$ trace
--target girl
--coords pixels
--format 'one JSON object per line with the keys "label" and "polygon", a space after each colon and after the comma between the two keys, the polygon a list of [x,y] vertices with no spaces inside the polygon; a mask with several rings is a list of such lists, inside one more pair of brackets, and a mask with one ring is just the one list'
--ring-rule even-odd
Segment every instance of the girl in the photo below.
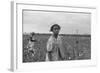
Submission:
{"label": "girl", "polygon": [[50,37],[47,43],[47,52],[46,57],[47,55],[46,60],[51,61],[55,61],[64,59],[65,54],[64,56],[64,50],[62,46],[62,40],[60,35],[59,37],[59,32],[61,28],[58,24],[54,24],[53,26],[52,24],[50,31],[53,33]]}

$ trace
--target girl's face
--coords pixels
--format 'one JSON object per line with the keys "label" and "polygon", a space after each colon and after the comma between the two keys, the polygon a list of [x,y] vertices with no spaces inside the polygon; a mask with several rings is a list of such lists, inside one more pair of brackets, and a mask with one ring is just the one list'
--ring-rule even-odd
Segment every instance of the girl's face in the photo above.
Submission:
{"label": "girl's face", "polygon": [[55,34],[59,34],[60,29],[59,28],[58,26],[54,26],[53,29],[53,33]]}

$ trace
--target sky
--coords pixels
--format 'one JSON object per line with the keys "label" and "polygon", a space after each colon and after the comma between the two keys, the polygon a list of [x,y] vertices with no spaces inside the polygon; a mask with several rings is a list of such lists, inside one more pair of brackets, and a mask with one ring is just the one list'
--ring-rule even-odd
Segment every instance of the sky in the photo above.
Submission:
{"label": "sky", "polygon": [[30,33],[30,32],[41,33],[50,33],[50,27],[54,24],[59,24],[61,26],[61,30],[60,33],[63,34],[77,34],[75,33],[80,34],[90,34],[91,32],[91,14],[89,13],[83,13],[67,12],[58,12],[42,11],[32,11],[24,10],[23,13],[23,32]]}

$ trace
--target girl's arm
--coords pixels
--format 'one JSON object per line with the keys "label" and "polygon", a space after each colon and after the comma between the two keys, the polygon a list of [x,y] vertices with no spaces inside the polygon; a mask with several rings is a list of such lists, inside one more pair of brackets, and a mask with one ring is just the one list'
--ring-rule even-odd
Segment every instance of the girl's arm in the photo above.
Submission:
{"label": "girl's arm", "polygon": [[49,40],[48,39],[47,46],[46,57],[46,61],[50,61],[52,49],[52,42]]}
{"label": "girl's arm", "polygon": [[48,41],[47,44],[47,52],[53,51],[52,50],[52,42]]}

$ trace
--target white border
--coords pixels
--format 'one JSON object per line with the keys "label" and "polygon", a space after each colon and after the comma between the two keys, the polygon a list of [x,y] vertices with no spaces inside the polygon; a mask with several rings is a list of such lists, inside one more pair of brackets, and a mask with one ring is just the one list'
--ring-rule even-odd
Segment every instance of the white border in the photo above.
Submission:
{"label": "white border", "polygon": [[16,49],[17,45],[15,44],[17,44],[16,40],[17,42],[16,35],[17,37],[16,32],[17,34],[16,28],[17,30],[16,25],[17,27],[16,20],[16,15],[17,17],[16,12],[16,2],[13,2],[12,0],[11,5],[11,32],[12,30],[11,35],[11,41],[12,39],[11,44],[12,44],[11,47],[11,70],[14,71],[18,68],[16,68],[17,63],[16,58],[17,60],[16,53],[17,47]]}
{"label": "white border", "polygon": [[[15,2],[13,3],[14,9],[13,11],[14,15],[14,24],[13,28],[14,32],[13,34],[14,34],[13,38],[14,36],[14,40],[13,43],[14,41],[13,47],[14,45],[13,56],[14,54],[13,58],[12,63],[13,61],[13,66],[12,64],[13,68],[11,68],[15,71],[24,71],[28,70],[29,71],[39,69],[50,69],[61,68],[72,67],[87,66],[91,66],[89,65],[93,66],[96,65],[97,62],[96,61],[97,57],[96,59],[97,55],[96,57],[96,48],[94,43],[92,42],[96,40],[93,38],[95,38],[94,34],[95,36],[96,25],[95,27],[96,23],[96,8],[92,7],[87,7],[89,8],[84,7],[80,7],[66,6],[58,6],[54,5],[56,6],[52,5],[54,6],[50,5],[41,5],[35,4],[25,3],[21,3]],[[51,11],[49,10],[54,11],[64,11],[79,12],[86,12],[91,13],[91,30],[92,28],[91,33],[92,31],[91,36],[92,36],[91,39],[92,39],[91,44],[91,60],[82,60],[68,61],[52,62],[47,62],[31,63],[22,63],[22,11],[23,9],[38,10],[47,10]]]}

